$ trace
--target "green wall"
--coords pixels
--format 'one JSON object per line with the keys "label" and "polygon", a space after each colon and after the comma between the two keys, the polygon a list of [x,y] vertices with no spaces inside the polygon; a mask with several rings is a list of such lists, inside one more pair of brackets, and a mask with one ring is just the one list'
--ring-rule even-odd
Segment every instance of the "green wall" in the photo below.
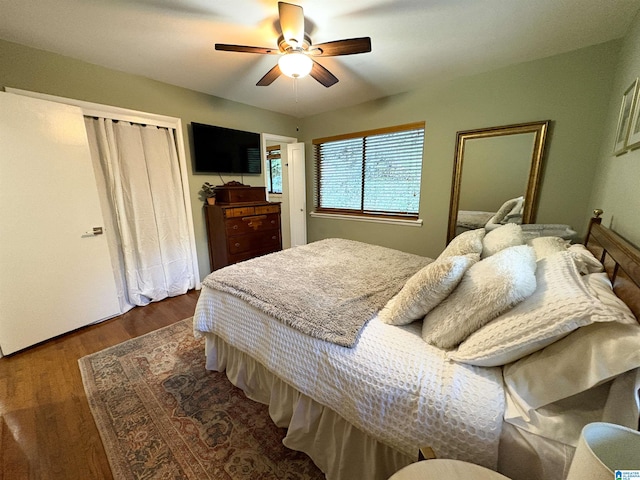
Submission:
{"label": "green wall", "polygon": [[[143,77],[108,69],[59,55],[0,40],[0,86],[16,88],[163,115],[181,118],[187,158],[191,159],[189,140],[190,136],[188,125],[192,121],[257,132],[296,137],[296,120],[291,117],[166,84]],[[203,212],[203,203],[197,195],[204,181],[220,184],[219,176],[193,175],[190,160],[188,164],[190,190],[200,274],[202,278],[210,272],[206,235]],[[264,185],[262,176],[243,176],[244,183],[255,185]],[[225,181],[241,179],[226,174]]]}
{"label": "green wall", "polygon": [[618,64],[616,70],[615,80],[609,106],[604,140],[601,146],[597,171],[594,178],[594,189],[586,215],[590,215],[592,208],[604,209],[603,224],[612,228],[640,248],[640,148],[617,156],[612,155],[623,92],[640,76],[640,13],[638,13],[624,39]]}
{"label": "green wall", "polygon": [[[307,204],[313,206],[313,155],[310,141],[315,138],[425,120],[426,126],[420,216],[424,221],[423,227],[404,226],[320,218],[308,218],[308,241],[335,236],[375,243],[434,257],[445,246],[456,131],[549,119],[552,120],[539,200],[538,222],[565,223],[584,234],[590,210],[595,206],[601,207],[636,238],[640,238],[640,227],[635,224],[625,198],[629,195],[637,212],[640,193],[631,193],[637,185],[640,150],[612,159],[608,145],[612,143],[621,93],[640,72],[639,26],[636,18],[633,31],[624,39],[448,82],[434,83],[409,92],[306,118],[302,120],[158,82],[0,40],[0,85],[182,118],[185,135],[187,155],[190,159],[188,124],[193,121],[300,138],[307,143]],[[192,174],[189,163],[190,183],[196,239],[201,277],[210,271],[201,202],[197,194],[204,181],[218,182],[218,178]],[[245,183],[260,184],[261,179],[244,177]],[[594,183],[596,169],[602,181],[602,188]]]}
{"label": "green wall", "polygon": [[[307,183],[313,185],[313,167],[310,140],[333,135],[425,120],[426,124],[420,216],[424,221],[422,228],[311,217],[308,222],[308,241],[335,236],[376,243],[423,255],[435,256],[445,247],[456,131],[543,120],[552,120],[539,200],[537,222],[569,224],[580,233],[584,233],[588,219],[585,208],[589,203],[602,135],[607,115],[620,41],[607,43],[555,56],[436,85],[428,85],[410,92],[327,113],[305,118],[302,124],[302,135],[307,145]],[[312,188],[308,188],[308,204],[313,205]]]}

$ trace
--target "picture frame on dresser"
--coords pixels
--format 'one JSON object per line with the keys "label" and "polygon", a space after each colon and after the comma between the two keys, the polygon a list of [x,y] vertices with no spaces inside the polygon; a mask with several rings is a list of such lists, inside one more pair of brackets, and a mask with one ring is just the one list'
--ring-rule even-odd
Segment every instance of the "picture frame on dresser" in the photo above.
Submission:
{"label": "picture frame on dresser", "polygon": [[640,80],[636,79],[635,100],[634,98],[633,107],[629,128],[627,144],[628,149],[640,148]]}
{"label": "picture frame on dresser", "polygon": [[638,102],[636,100],[639,81],[637,77],[630,86],[625,91],[622,97],[622,101],[618,121],[615,140],[614,151],[614,155],[620,155],[624,153],[628,150],[630,125],[634,111],[634,104]]}

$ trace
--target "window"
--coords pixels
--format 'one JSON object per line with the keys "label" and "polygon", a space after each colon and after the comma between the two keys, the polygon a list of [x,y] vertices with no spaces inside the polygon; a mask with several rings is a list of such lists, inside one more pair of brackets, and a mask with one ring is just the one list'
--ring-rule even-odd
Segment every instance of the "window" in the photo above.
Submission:
{"label": "window", "polygon": [[274,194],[282,194],[282,174],[281,151],[280,145],[276,145],[267,147],[267,188],[269,193]]}
{"label": "window", "polygon": [[316,169],[316,212],[321,213],[332,213],[381,217],[418,218],[424,135],[424,122],[313,140]]}

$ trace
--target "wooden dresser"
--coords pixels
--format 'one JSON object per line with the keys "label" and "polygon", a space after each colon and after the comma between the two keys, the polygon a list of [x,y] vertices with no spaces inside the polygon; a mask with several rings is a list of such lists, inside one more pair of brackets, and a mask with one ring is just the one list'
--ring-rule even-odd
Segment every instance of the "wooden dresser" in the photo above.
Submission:
{"label": "wooden dresser", "polygon": [[216,205],[205,205],[206,221],[209,245],[209,253],[211,269],[216,270],[235,263],[282,249],[281,224],[281,210],[280,203],[266,201],[264,187],[217,187]]}

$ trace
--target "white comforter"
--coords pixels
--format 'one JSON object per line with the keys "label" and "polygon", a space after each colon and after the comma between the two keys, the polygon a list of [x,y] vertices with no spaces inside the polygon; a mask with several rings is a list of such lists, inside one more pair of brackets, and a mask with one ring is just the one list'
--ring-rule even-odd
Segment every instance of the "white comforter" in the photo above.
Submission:
{"label": "white comforter", "polygon": [[270,317],[232,295],[203,287],[194,318],[194,332],[212,332],[233,346],[250,355],[283,380],[304,394],[329,407],[355,426],[376,439],[408,455],[417,457],[418,446],[431,446],[439,457],[461,459],[495,469],[504,408],[504,393],[500,368],[482,368],[457,364],[445,359],[442,351],[428,345],[420,338],[421,322],[404,327],[389,326],[374,318],[365,327],[355,348],[346,348],[308,336]]}

